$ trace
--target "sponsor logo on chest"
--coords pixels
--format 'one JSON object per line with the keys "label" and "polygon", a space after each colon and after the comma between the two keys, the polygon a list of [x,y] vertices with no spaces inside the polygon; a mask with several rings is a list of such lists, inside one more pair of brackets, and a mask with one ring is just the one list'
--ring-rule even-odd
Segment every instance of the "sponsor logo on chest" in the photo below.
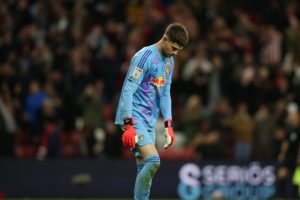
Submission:
{"label": "sponsor logo on chest", "polygon": [[156,78],[152,77],[150,78],[149,83],[157,87],[158,88],[162,87],[163,86],[164,86],[166,81],[164,80],[162,76],[160,76]]}
{"label": "sponsor logo on chest", "polygon": [[[166,67],[165,65],[163,75],[158,76],[154,77],[151,77],[149,81],[149,83],[157,87],[158,88],[159,88],[165,85],[166,83],[166,81],[170,72],[171,64],[169,59],[167,59],[166,62]],[[155,69],[155,73],[159,72],[158,71],[156,67]]]}

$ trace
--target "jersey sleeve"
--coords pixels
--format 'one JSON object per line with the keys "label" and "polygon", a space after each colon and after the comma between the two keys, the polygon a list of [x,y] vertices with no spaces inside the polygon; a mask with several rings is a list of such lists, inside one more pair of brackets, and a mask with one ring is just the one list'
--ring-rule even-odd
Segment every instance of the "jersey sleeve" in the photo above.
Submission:
{"label": "jersey sleeve", "polygon": [[172,76],[174,67],[174,63],[172,59],[171,62],[171,67],[170,72],[168,75],[167,81],[165,86],[161,94],[160,105],[161,113],[164,120],[171,119],[172,119],[172,104],[170,90],[171,90]]}
{"label": "jersey sleeve", "polygon": [[124,84],[123,93],[122,91],[123,103],[123,109],[124,117],[132,117],[132,109],[133,95],[140,85],[144,78],[148,68],[149,68],[150,60],[149,56],[152,52],[150,50],[146,50],[144,53],[140,54],[136,54],[132,59],[130,65]]}

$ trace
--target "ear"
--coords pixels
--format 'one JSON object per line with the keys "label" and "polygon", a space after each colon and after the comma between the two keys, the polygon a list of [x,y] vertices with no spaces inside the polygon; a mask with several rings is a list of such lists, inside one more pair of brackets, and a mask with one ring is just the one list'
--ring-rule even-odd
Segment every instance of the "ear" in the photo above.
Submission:
{"label": "ear", "polygon": [[162,39],[164,40],[162,41],[168,41],[168,39],[166,35],[164,35]]}

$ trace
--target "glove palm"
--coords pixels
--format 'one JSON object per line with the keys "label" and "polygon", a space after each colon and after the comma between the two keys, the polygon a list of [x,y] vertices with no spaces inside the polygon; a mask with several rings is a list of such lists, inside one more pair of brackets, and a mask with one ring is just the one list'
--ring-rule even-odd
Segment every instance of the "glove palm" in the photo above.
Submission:
{"label": "glove palm", "polygon": [[137,136],[136,132],[133,125],[133,119],[131,118],[125,118],[124,121],[124,132],[122,136],[122,143],[125,148],[135,148],[135,147]]}
{"label": "glove palm", "polygon": [[166,120],[165,122],[165,126],[164,135],[166,139],[166,141],[163,147],[165,148],[163,149],[167,149],[170,146],[175,142],[175,137],[174,132],[172,126],[172,121],[170,120]]}

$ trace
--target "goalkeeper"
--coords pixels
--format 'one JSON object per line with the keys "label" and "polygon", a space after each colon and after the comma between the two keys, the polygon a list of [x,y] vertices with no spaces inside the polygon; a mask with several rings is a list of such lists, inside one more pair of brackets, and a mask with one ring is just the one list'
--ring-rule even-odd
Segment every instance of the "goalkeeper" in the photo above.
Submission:
{"label": "goalkeeper", "polygon": [[115,123],[121,126],[124,132],[122,136],[122,143],[125,148],[130,148],[135,153],[137,168],[137,175],[134,190],[134,200],[148,200],[150,195],[150,191],[152,179],[160,165],[160,159],[155,144],[155,124],[160,113],[161,113],[164,120],[165,128],[165,135],[166,141],[164,145],[165,150],[175,142],[175,137],[173,132],[172,123],[171,101],[170,90],[172,78],[172,74],[174,67],[174,61],[173,57],[188,43],[188,33],[186,29],[183,25],[174,22],[167,27],[163,36],[158,42],[152,45],[144,47],[135,54],[132,59],[125,79],[121,93],[117,110]]}

